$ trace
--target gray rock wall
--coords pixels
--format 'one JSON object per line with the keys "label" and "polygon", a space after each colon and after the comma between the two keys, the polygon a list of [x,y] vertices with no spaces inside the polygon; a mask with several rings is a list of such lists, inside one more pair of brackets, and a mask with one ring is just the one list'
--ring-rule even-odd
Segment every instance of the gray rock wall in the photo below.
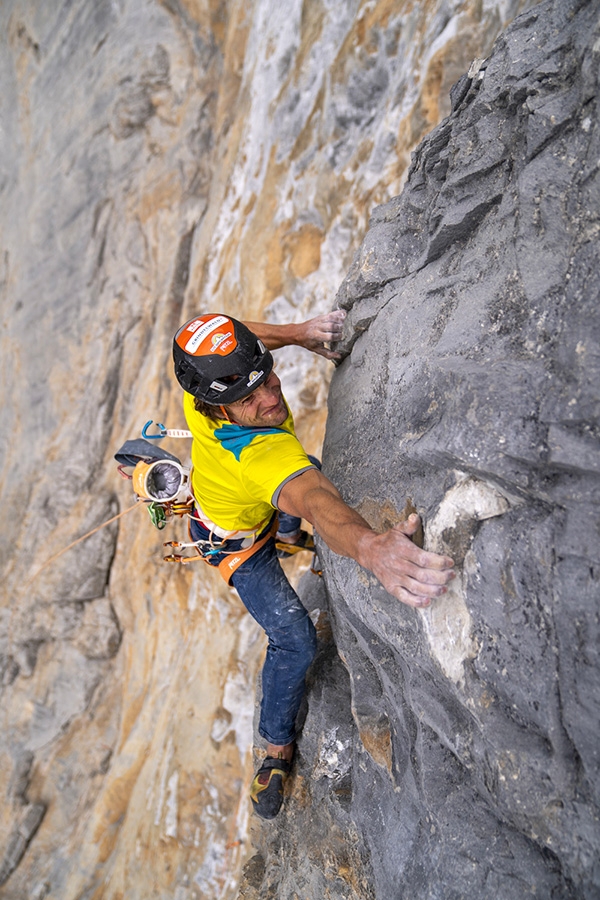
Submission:
{"label": "gray rock wall", "polygon": [[[343,668],[327,642],[314,670],[295,786],[277,829],[257,829],[258,852],[247,869],[240,897],[412,898],[598,898],[600,894],[599,770],[600,762],[599,570],[600,552],[599,314],[600,132],[598,124],[600,29],[598,4],[579,0],[547,0],[510,25],[487,60],[475,64],[452,90],[453,112],[418,146],[403,194],[373,212],[371,227],[337,296],[348,313],[343,360],[332,381],[324,456],[326,472],[375,527],[389,527],[414,505],[424,518],[425,547],[453,554],[460,574],[447,596],[425,611],[411,610],[392,599],[369,574],[320,545],[334,637]],[[325,604],[313,575],[303,584],[308,607]]]}

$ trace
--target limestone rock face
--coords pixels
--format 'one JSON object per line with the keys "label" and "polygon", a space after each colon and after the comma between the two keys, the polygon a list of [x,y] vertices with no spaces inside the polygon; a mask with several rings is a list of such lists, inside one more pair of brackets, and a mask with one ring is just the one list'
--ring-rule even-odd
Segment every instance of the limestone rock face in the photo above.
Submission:
{"label": "limestone rock face", "polygon": [[326,871],[328,898],[597,898],[600,894],[599,846],[600,725],[599,608],[600,324],[597,281],[600,212],[599,123],[600,24],[597,4],[575,0],[547,0],[517,19],[452,92],[453,111],[416,149],[403,193],[378,209],[337,299],[349,314],[342,348],[346,356],[332,380],[324,455],[325,471],[377,530],[401,521],[415,506],[424,520],[425,547],[453,555],[459,573],[446,596],[419,612],[392,599],[365,570],[320,546],[339,661],[325,650],[314,674],[296,784],[277,833],[262,831],[260,851],[247,869],[243,898],[316,896]]}
{"label": "limestone rock face", "polygon": [[[367,445],[357,422],[349,437],[333,418],[327,465],[364,514],[392,518],[408,496],[426,513],[428,540],[447,541],[451,531],[463,576],[446,634],[432,612],[431,621],[399,612],[367,582],[355,582],[355,566],[329,561],[337,635],[351,681],[330,646],[319,683],[324,701],[335,684],[335,713],[323,733],[307,731],[303,752],[326,778],[338,772],[339,801],[346,811],[360,802],[372,830],[335,820],[335,853],[322,841],[323,872],[362,892],[387,890],[375,877],[381,816],[400,802],[399,790],[385,804],[368,787],[375,771],[386,789],[420,736],[416,723],[449,721],[446,753],[458,772],[439,766],[439,791],[448,791],[469,764],[480,778],[481,757],[505,828],[515,813],[512,775],[526,758],[529,719],[501,742],[515,666],[559,673],[565,700],[552,731],[534,678],[528,688],[540,716],[538,769],[554,776],[569,754],[556,752],[558,734],[577,744],[581,765],[574,795],[573,766],[563,775],[566,788],[542,815],[549,792],[529,797],[533,848],[557,833],[574,803],[588,810],[585,777],[596,751],[576,705],[591,702],[578,686],[592,677],[588,656],[568,656],[573,641],[593,652],[577,553],[594,543],[592,529],[559,493],[586,491],[582,467],[594,465],[593,435],[572,423],[589,421],[592,382],[588,322],[572,346],[560,302],[524,316],[519,290],[549,294],[570,274],[570,296],[587,297],[581,267],[565,271],[552,238],[565,187],[535,162],[570,127],[583,85],[592,84],[593,56],[565,100],[560,57],[533,44],[516,56],[493,109],[515,105],[529,124],[521,222],[530,217],[540,232],[539,247],[520,231],[512,252],[531,257],[517,281],[491,249],[470,271],[499,280],[484,328],[479,328],[479,294],[458,315],[460,273],[447,262],[492,216],[506,234],[493,245],[508,249],[515,222],[500,217],[513,186],[500,132],[449,137],[437,131],[411,179],[423,178],[422,204],[403,211],[392,201],[404,182],[411,150],[452,108],[476,109],[475,87],[498,81],[464,80],[473,59],[486,59],[498,34],[531,0],[6,0],[0,5],[0,879],[2,896],[10,900],[235,897],[241,864],[251,852],[246,789],[251,757],[255,680],[264,648],[260,632],[215,573],[173,570],[161,562],[162,539],[116,474],[113,452],[150,418],[181,427],[180,393],[171,374],[171,337],[179,323],[201,309],[220,308],[245,318],[301,319],[329,308],[365,234],[372,207],[386,202],[341,298],[350,309],[347,350],[352,352],[337,375],[332,407],[350,423],[351,408],[378,427],[367,435],[378,464],[363,455]],[[472,597],[480,560],[491,558],[486,591],[500,578],[510,608],[487,601],[499,619],[519,616],[547,552],[546,583],[582,585],[557,633],[566,646],[565,665],[555,666],[551,637],[521,660],[518,639],[505,633]],[[363,637],[354,661],[346,635],[378,633],[365,610],[382,606],[395,660],[401,627],[415,652],[413,697],[429,698],[422,719],[382,677],[381,697],[373,707]],[[536,348],[545,333],[550,377],[582,388],[538,439],[562,477],[528,487],[539,420],[524,411],[515,425],[511,398],[540,370]],[[319,452],[331,364],[293,350],[279,366],[307,450]],[[525,569],[503,570],[490,531],[523,515],[522,532],[534,553]],[[380,313],[408,277],[415,286],[416,321],[408,309],[391,342]],[[473,355],[471,374],[449,372],[436,362],[460,338]],[[559,174],[580,172],[582,190],[593,191],[596,164],[567,154]],[[562,504],[565,557],[553,559],[549,535]],[[485,353],[510,353],[502,370],[513,394],[494,381]],[[474,200],[446,148],[472,161]],[[498,716],[498,747],[506,749],[502,783],[486,717]],[[432,438],[465,414],[474,420],[468,440],[449,426],[448,443]],[[498,385],[497,409],[466,386]],[[533,49],[557,68],[526,74]],[[360,369],[365,330],[382,342]],[[409,846],[416,816],[400,827],[393,846]],[[357,779],[353,753],[367,746],[365,782]],[[507,450],[485,463],[496,426]],[[582,214],[589,242],[577,246],[592,259],[594,224]],[[593,112],[581,119],[581,141],[593,140]],[[66,547],[107,520],[123,516],[59,556]],[[462,795],[465,807],[480,789],[475,774]],[[317,814],[306,779],[306,823]],[[488,683],[487,711],[471,681]],[[440,335],[428,356],[416,343]],[[348,584],[349,595],[336,599],[335,584]],[[433,277],[426,307],[422,276]],[[387,393],[391,420],[378,405]],[[404,793],[417,810],[417,789]],[[185,459],[186,445],[167,448]],[[566,43],[564,59],[580,58]]]}

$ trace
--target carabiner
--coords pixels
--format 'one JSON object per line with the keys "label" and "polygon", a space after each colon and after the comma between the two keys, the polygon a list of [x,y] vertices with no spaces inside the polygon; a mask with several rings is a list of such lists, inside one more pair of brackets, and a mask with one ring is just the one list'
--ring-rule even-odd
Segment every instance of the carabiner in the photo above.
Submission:
{"label": "carabiner", "polygon": [[158,440],[164,438],[167,434],[167,430],[164,424],[156,423],[156,427],[160,430],[158,434],[148,434],[147,429],[153,424],[153,420],[148,420],[142,429],[142,438],[149,440]]}

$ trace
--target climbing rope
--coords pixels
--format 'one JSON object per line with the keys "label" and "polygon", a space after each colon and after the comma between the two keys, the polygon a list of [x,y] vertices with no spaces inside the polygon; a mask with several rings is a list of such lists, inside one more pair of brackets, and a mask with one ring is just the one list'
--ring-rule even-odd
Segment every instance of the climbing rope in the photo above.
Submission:
{"label": "climbing rope", "polygon": [[24,587],[28,587],[39,575],[41,572],[62,555],[75,546],[105,527],[118,520],[138,506],[145,506],[137,500],[134,504],[88,532],[65,547],[46,560],[42,565],[25,583]]}

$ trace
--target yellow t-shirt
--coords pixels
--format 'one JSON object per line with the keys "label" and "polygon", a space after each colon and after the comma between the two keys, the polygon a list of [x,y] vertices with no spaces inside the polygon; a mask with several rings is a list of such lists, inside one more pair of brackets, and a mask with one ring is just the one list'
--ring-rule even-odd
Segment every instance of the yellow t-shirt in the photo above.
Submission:
{"label": "yellow t-shirt", "polygon": [[250,531],[267,522],[276,507],[279,492],[285,482],[313,466],[295,435],[292,416],[289,412],[286,421],[277,428],[256,428],[236,425],[223,421],[215,422],[195,410],[193,396],[185,392],[183,404],[185,417],[193,436],[192,451],[192,486],[195,498],[205,516],[222,529],[233,531]]}

